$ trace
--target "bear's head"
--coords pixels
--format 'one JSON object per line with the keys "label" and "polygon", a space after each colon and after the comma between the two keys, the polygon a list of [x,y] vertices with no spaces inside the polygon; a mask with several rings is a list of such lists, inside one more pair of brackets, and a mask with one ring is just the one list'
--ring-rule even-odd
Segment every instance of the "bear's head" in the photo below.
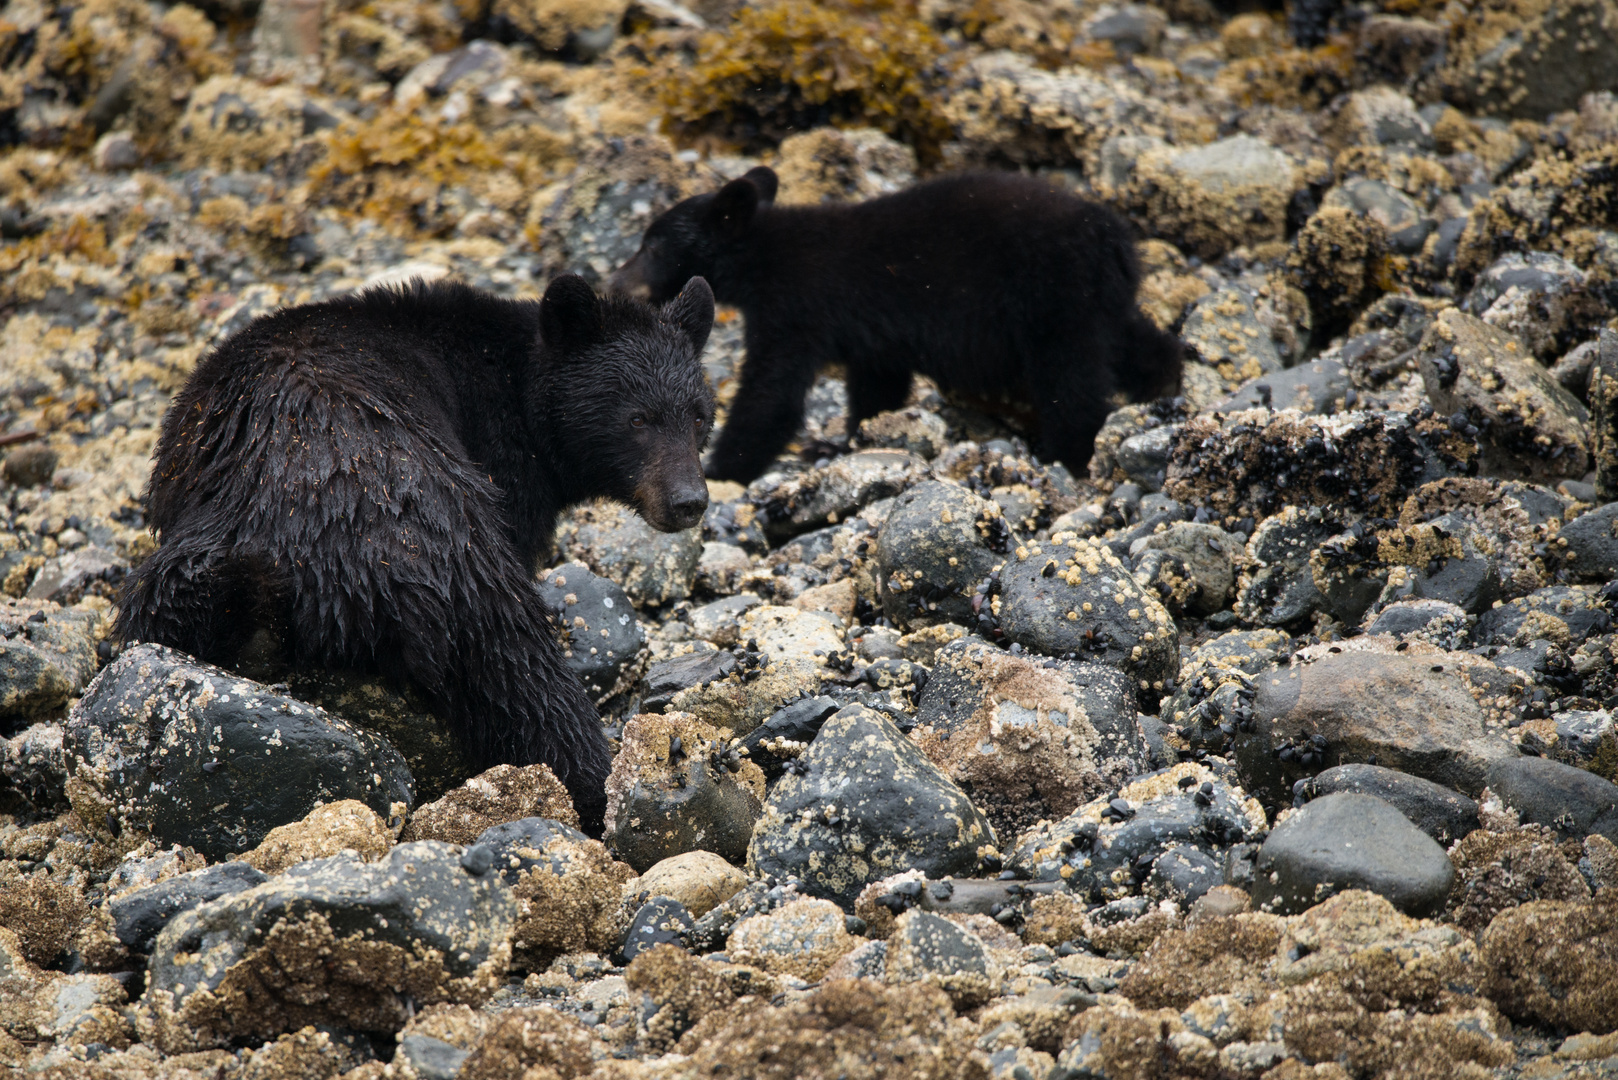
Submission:
{"label": "bear's head", "polygon": [[599,298],[581,277],[566,274],[547,288],[540,307],[540,377],[535,382],[534,411],[546,418],[551,456],[574,500],[607,496],[631,505],[652,526],[667,533],[692,527],[700,521],[709,501],[700,456],[713,426],[715,399],[699,361],[713,322],[714,302],[708,283],[699,277],[690,280],[672,301],[659,308],[622,296]]}
{"label": "bear's head", "polygon": [[778,189],[778,178],[772,169],[760,166],[717,190],[681,201],[647,227],[640,250],[609,278],[609,289],[656,303],[667,302],[694,276],[720,282],[719,265],[729,249],[743,240],[759,207],[772,204]]}

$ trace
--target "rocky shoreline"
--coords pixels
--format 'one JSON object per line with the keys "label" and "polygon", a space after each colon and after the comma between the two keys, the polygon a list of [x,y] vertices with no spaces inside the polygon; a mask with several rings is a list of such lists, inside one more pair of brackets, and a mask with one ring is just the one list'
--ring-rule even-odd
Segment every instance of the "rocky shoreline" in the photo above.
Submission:
{"label": "rocky shoreline", "polygon": [[[1618,9],[1608,0],[1428,0],[1233,12],[1208,4],[922,0],[918,5],[650,0],[212,0],[198,7],[131,0],[12,0],[0,19],[0,1062],[19,1077],[547,1080],[736,1077],[1270,1080],[1618,1077],[1618,632]],[[121,578],[154,548],[139,501],[163,409],[203,352],[262,312],[380,283],[452,276],[508,296],[535,297],[564,269],[603,279],[663,208],[762,162],[781,174],[783,202],[871,198],[942,170],[1022,168],[1119,208],[1141,231],[1145,312],[1195,347],[1181,398],[1113,412],[1086,476],[1037,460],[1015,419],[918,384],[907,406],[848,431],[840,372],[821,377],[793,451],[751,486],[717,483],[701,529],[661,535],[621,506],[584,506],[567,515],[538,581],[614,743],[606,835],[585,837],[563,787],[541,766],[471,773],[411,689],[353,673],[286,670],[271,656],[233,672],[107,636]],[[724,407],[734,396],[743,325],[722,310],[704,360]]]}

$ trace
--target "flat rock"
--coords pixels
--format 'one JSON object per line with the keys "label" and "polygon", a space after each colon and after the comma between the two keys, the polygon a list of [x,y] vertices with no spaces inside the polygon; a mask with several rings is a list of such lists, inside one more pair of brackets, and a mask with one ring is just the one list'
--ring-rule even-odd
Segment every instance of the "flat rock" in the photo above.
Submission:
{"label": "flat rock", "polygon": [[199,905],[173,919],[155,940],[139,1025],[143,1039],[171,1053],[229,1044],[233,1039],[269,1037],[313,1023],[389,1035],[401,1028],[416,1008],[438,1002],[482,1003],[499,987],[508,960],[516,903],[498,872],[474,873],[463,866],[463,849],[434,841],[397,845],[385,861],[370,865],[346,854],[304,863],[261,885]]}
{"label": "flat rock", "polygon": [[1392,806],[1372,796],[1342,792],[1329,795],[1301,807],[1273,830],[1260,849],[1254,882],[1254,902],[1259,908],[1294,915],[1337,893],[1359,888],[1383,896],[1408,915],[1424,918],[1441,910],[1456,875],[1442,847]]}
{"label": "flat rock", "polygon": [[732,674],[736,669],[736,659],[732,652],[722,649],[690,653],[655,662],[647,669],[642,707],[647,711],[659,711],[671,702],[677,693],[693,687],[701,687]]}
{"label": "flat rock", "polygon": [[980,851],[995,845],[992,827],[961,790],[883,715],[863,705],[851,705],[826,721],[793,772],[783,776],[772,791],[748,849],[748,866],[753,873],[800,878],[807,893],[836,901],[848,911],[864,885],[903,869],[917,868],[932,876],[968,875],[978,866]]}
{"label": "flat rock", "polygon": [[477,775],[433,802],[416,808],[400,838],[405,841],[432,840],[472,845],[485,830],[507,822],[534,817],[557,820],[575,828],[580,824],[566,789],[545,764],[524,766],[500,765]]}
{"label": "flat rock", "polygon": [[321,710],[162,646],[140,645],[127,650],[98,676],[74,707],[65,729],[65,745],[74,777],[83,782],[81,815],[97,823],[111,816],[122,828],[148,834],[160,844],[185,844],[216,860],[256,847],[274,827],[302,820],[317,804],[355,798],[386,818],[394,813],[394,803],[412,804],[412,780],[403,760],[384,738],[357,728]]}
{"label": "flat rock", "polygon": [[653,865],[631,884],[628,890],[638,895],[669,897],[681,903],[695,920],[702,917],[746,886],[747,878],[743,872],[713,852],[698,850],[669,857]]}
{"label": "flat rock", "polygon": [[1385,634],[1402,641],[1425,641],[1445,649],[1460,648],[1468,640],[1471,621],[1466,610],[1456,604],[1441,600],[1415,599],[1395,601],[1381,608],[1370,618],[1366,634]]}
{"label": "flat rock", "polygon": [[1447,787],[1391,769],[1365,764],[1349,764],[1328,769],[1315,777],[1312,788],[1322,796],[1342,792],[1368,795],[1378,798],[1403,813],[1410,822],[1446,847],[1478,827],[1478,814],[1476,802]]}
{"label": "flat rock", "polygon": [[1270,370],[1250,378],[1224,399],[1210,406],[1210,411],[1229,412],[1269,406],[1278,409],[1293,409],[1306,414],[1328,414],[1342,407],[1351,388],[1350,376],[1341,358],[1324,356],[1284,370]]}
{"label": "flat rock", "polygon": [[771,911],[746,918],[736,924],[729,937],[727,951],[737,962],[760,968],[773,974],[789,975],[809,981],[819,980],[836,961],[859,945],[861,940],[848,933],[844,911],[828,899],[797,899]]}
{"label": "flat rock", "polygon": [[1153,223],[1153,232],[1206,259],[1216,257],[1233,246],[1279,240],[1285,236],[1287,206],[1302,174],[1291,156],[1259,138],[1243,133],[1198,146],[1149,149],[1136,161],[1127,198],[1131,208]]}
{"label": "flat rock", "polygon": [[[1612,616],[1592,589],[1562,586],[1551,586],[1520,597],[1516,597],[1480,614],[1472,636],[1479,645],[1514,645],[1538,638],[1549,639],[1571,649],[1594,634],[1605,633],[1612,625]],[[1584,537],[1577,535],[1569,541],[1569,549],[1588,553],[1588,548],[1580,546]],[[1618,556],[1618,541],[1614,542],[1614,554]],[[1614,574],[1618,576],[1618,565],[1614,565]]]}
{"label": "flat rock", "polygon": [[1161,551],[1178,557],[1187,569],[1193,590],[1183,606],[1193,615],[1208,616],[1228,606],[1235,582],[1237,563],[1243,560],[1245,545],[1242,538],[1210,524],[1184,521],[1177,521],[1132,542],[1130,556],[1139,556],[1150,551]]}
{"label": "flat rock", "polygon": [[[1235,762],[1245,785],[1277,799],[1288,799],[1294,780],[1332,766],[1375,759],[1376,763],[1475,795],[1483,787],[1493,763],[1517,756],[1515,748],[1496,730],[1470,690],[1457,654],[1436,653],[1427,655],[1346,651],[1261,673],[1257,678],[1254,731],[1235,736]],[[1297,746],[1298,756],[1284,760],[1277,755],[1288,745]],[[1319,760],[1304,761],[1303,753]]]}
{"label": "flat rock", "polygon": [[1423,484],[1445,476],[1466,474],[1477,453],[1473,438],[1452,430],[1449,422],[1417,409],[1409,413],[1353,411],[1326,417],[1260,410],[1217,415],[1200,415],[1189,420],[1172,453],[1164,492],[1183,504],[1205,507],[1218,514],[1262,520],[1289,505],[1325,509],[1344,521],[1361,514],[1396,518],[1405,498]]}

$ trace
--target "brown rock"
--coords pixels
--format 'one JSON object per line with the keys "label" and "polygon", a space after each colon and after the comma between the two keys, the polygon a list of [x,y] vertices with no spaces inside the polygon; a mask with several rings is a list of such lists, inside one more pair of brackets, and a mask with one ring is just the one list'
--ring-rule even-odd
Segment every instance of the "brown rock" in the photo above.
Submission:
{"label": "brown rock", "polygon": [[1606,888],[1589,901],[1534,901],[1498,915],[1481,937],[1481,958],[1485,973],[1482,991],[1512,1018],[1570,1030],[1604,1034],[1618,1029],[1618,982],[1611,976],[1618,963],[1618,892]]}
{"label": "brown rock", "polygon": [[577,828],[579,822],[567,791],[546,765],[517,766],[502,764],[472,778],[436,801],[420,807],[412,814],[401,838],[402,842],[430,839],[469,845],[487,828],[528,817],[544,817]]}
{"label": "brown rock", "polygon": [[1476,829],[1458,842],[1449,854],[1458,876],[1449,901],[1449,919],[1472,934],[1482,932],[1500,913],[1530,901],[1583,901],[1591,895],[1589,887],[1577,864],[1584,849],[1577,841],[1558,841],[1555,830],[1543,825],[1526,825],[1498,831]]}
{"label": "brown rock", "polygon": [[552,1009],[540,1007],[511,1009],[501,1014],[456,1073],[458,1080],[511,1080],[525,1075],[568,1080],[584,1076],[593,1069],[595,1040],[584,1025]]}
{"label": "brown rock", "polygon": [[603,845],[593,840],[578,842],[556,837],[541,851],[520,848],[517,854],[538,860],[538,864],[522,871],[512,888],[518,902],[517,920],[513,932],[513,963],[530,971],[543,971],[556,956],[579,951],[607,952],[617,944],[625,924],[619,901],[624,885],[635,876],[631,867],[614,860]]}
{"label": "brown rock", "polygon": [[[266,874],[273,876],[296,864],[312,859],[332,856],[345,849],[354,849],[365,861],[375,861],[387,855],[395,839],[395,831],[372,809],[356,800],[344,800],[317,807],[302,820],[272,829],[258,847],[241,856],[241,860]],[[404,806],[399,804],[396,812],[402,817]]]}
{"label": "brown rock", "polygon": [[700,850],[684,853],[660,860],[627,887],[637,896],[665,896],[679,901],[694,918],[700,918],[746,885],[748,879],[744,873],[714,853]]}
{"label": "brown rock", "polygon": [[630,989],[643,995],[656,1009],[644,1022],[644,1044],[649,1051],[660,1052],[672,1049],[682,1034],[707,1015],[730,1004],[736,996],[716,965],[705,963],[672,944],[659,944],[637,956],[625,971],[624,979]]}

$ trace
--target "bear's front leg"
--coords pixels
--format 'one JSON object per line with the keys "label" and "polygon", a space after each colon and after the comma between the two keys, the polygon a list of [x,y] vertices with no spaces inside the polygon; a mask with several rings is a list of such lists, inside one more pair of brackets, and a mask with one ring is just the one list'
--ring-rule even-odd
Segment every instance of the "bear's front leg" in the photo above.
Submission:
{"label": "bear's front leg", "polygon": [[812,387],[817,368],[813,362],[803,362],[749,345],[748,356],[742,367],[741,382],[724,427],[717,439],[705,470],[708,478],[748,484],[764,472],[798,431],[803,420],[806,395]]}

